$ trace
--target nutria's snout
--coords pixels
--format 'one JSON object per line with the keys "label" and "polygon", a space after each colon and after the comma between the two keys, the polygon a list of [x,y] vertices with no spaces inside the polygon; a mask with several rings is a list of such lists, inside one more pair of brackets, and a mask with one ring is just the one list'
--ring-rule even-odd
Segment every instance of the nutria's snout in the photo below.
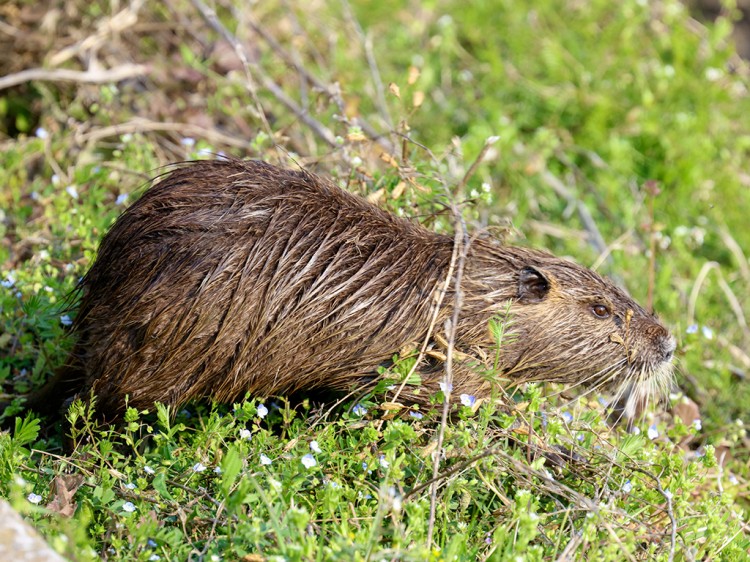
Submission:
{"label": "nutria's snout", "polygon": [[674,356],[674,353],[676,349],[676,340],[666,329],[662,329],[663,333],[659,340],[658,348],[662,354],[662,360],[665,362],[671,362]]}
{"label": "nutria's snout", "polygon": [[[442,380],[445,340],[441,331],[453,314],[453,237],[432,232],[411,221],[398,218],[306,171],[280,169],[261,162],[222,160],[190,163],[171,171],[120,216],[101,242],[97,258],[81,283],[81,298],[74,327],[77,341],[58,387],[38,394],[40,403],[53,395],[64,401],[72,392],[83,397],[95,391],[99,413],[112,419],[122,414],[127,395],[131,406],[141,410],[159,402],[176,407],[196,397],[231,403],[249,393],[264,397],[297,393],[339,393],[368,386],[402,349],[427,342],[428,355],[418,366],[422,385],[406,384],[392,400],[429,405]],[[660,323],[611,282],[585,267],[540,251],[508,246],[479,236],[469,244],[461,285],[463,302],[456,331],[453,395],[489,396],[493,377],[515,382],[550,381],[604,388],[612,385],[628,388],[628,411],[663,392],[671,379],[674,340]],[[509,331],[498,352],[488,329],[489,320],[507,316]]]}

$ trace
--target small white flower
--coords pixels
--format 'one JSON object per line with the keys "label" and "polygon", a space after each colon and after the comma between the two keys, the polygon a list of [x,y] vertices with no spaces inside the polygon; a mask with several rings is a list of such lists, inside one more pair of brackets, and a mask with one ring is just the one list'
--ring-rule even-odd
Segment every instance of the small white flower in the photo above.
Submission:
{"label": "small white flower", "polygon": [[261,454],[260,456],[260,460],[261,464],[266,466],[271,465],[273,461],[266,455],[265,454]]}
{"label": "small white flower", "polygon": [[641,433],[641,429],[639,427],[635,426],[633,426],[630,432],[630,433],[634,435],[638,435]]}
{"label": "small white flower", "polygon": [[51,177],[51,181],[53,185],[58,185],[60,181],[60,178],[58,174],[53,174]]}
{"label": "small white flower", "polygon": [[73,322],[69,315],[65,314],[67,315],[63,315],[60,317],[60,321],[63,326],[71,326]]}
{"label": "small white flower", "polygon": [[282,487],[282,483],[277,480],[273,478],[269,478],[268,482],[269,482],[270,486],[276,491],[281,491]]}
{"label": "small white flower", "polygon": [[257,414],[260,418],[264,418],[268,415],[268,411],[267,407],[263,404],[259,404],[257,408]]}
{"label": "small white flower", "polygon": [[30,503],[35,504],[35,505],[40,503],[43,497],[39,495],[34,493],[30,493],[27,497],[27,499]]}
{"label": "small white flower", "polygon": [[469,407],[473,407],[476,402],[476,397],[472,395],[469,395],[464,393],[460,395],[460,400],[463,405]]}
{"label": "small white flower", "polygon": [[123,511],[130,513],[134,512],[136,510],[136,506],[131,502],[125,502],[122,506]]}
{"label": "small white flower", "polygon": [[693,334],[697,333],[698,329],[698,325],[696,324],[692,324],[687,327],[686,332],[688,334]]}
{"label": "small white flower", "polygon": [[202,148],[198,150],[197,155],[200,158],[205,158],[209,157],[213,155],[213,151],[209,148]]}
{"label": "small white flower", "polygon": [[311,450],[315,453],[322,453],[322,451],[317,442],[317,441],[314,440],[310,442],[309,446]]}
{"label": "small white flower", "polygon": [[195,139],[191,137],[183,137],[180,141],[182,145],[187,147],[191,147],[195,145]]}
{"label": "small white flower", "polygon": [[244,440],[250,440],[252,436],[252,435],[251,431],[245,428],[241,428],[239,432],[239,437]]}
{"label": "small white flower", "polygon": [[573,417],[571,413],[567,411],[565,411],[561,414],[563,419],[566,423],[569,423],[573,421]]}
{"label": "small white flower", "polygon": [[711,340],[713,339],[713,332],[711,328],[707,326],[702,326],[701,330],[703,335],[706,339]]}
{"label": "small white flower", "polygon": [[361,417],[365,415],[366,415],[368,410],[363,406],[360,404],[356,404],[352,410],[352,412],[356,415]]}
{"label": "small white flower", "polygon": [[123,194],[119,194],[116,200],[115,204],[119,206],[123,205],[127,202],[129,194],[125,193],[121,193]]}
{"label": "small white flower", "polygon": [[38,127],[35,132],[36,137],[42,139],[46,139],[48,136],[48,132],[42,127]]}
{"label": "small white flower", "polygon": [[453,389],[453,385],[451,384],[447,384],[447,386],[445,382],[440,382],[439,385],[441,391],[445,394],[449,394]]}
{"label": "small white flower", "polygon": [[74,185],[70,185],[65,188],[65,190],[71,198],[76,199],[78,198],[78,193],[76,188]]}
{"label": "small white flower", "polygon": [[625,493],[630,493],[632,489],[632,484],[630,480],[626,480],[626,481],[622,486],[622,491]]}
{"label": "small white flower", "polygon": [[706,79],[712,82],[719,80],[723,76],[723,72],[720,68],[710,67],[705,70],[705,75]]}
{"label": "small white flower", "polygon": [[579,433],[576,435],[576,439],[580,442],[583,442],[585,437],[583,433]]}
{"label": "small white flower", "polygon": [[149,557],[149,561],[151,562],[155,562],[161,559],[159,555],[154,553]]}
{"label": "small white flower", "polygon": [[199,462],[194,465],[193,464],[192,470],[197,473],[205,471],[207,468],[206,466]]}
{"label": "small white flower", "polygon": [[698,431],[700,431],[702,428],[702,423],[700,418],[693,420],[692,425],[692,427]]}
{"label": "small white flower", "polygon": [[127,490],[132,490],[136,489],[136,485],[134,483],[130,482],[124,484],[124,488],[129,489]]}
{"label": "small white flower", "polygon": [[222,474],[222,470],[220,466],[216,466],[213,471],[216,474]]}
{"label": "small white flower", "polygon": [[32,191],[32,194],[31,192],[30,196],[33,201],[39,201],[40,197],[39,193],[36,191]]}
{"label": "small white flower", "polygon": [[147,546],[151,548],[154,548],[158,546],[157,542],[152,539],[149,538],[147,541]]}
{"label": "small white flower", "polygon": [[647,434],[648,438],[652,440],[657,439],[655,438],[659,437],[659,433],[655,425],[651,425],[648,429]]}
{"label": "small white flower", "polygon": [[730,474],[729,478],[729,482],[734,485],[736,485],[740,482],[739,481],[735,474]]}
{"label": "small white flower", "polygon": [[402,505],[402,499],[395,487],[390,487],[387,491],[388,497],[391,501],[393,510],[397,512],[401,511]]}
{"label": "small white flower", "polygon": [[412,418],[420,420],[423,418],[423,414],[421,412],[412,410],[412,411],[409,412],[409,414]]}
{"label": "small white flower", "polygon": [[150,475],[156,474],[155,473],[154,469],[147,465],[143,467],[143,471]]}
{"label": "small white flower", "polygon": [[309,469],[317,465],[317,462],[314,457],[311,453],[306,453],[301,459],[302,464],[307,468]]}
{"label": "small white flower", "polygon": [[5,280],[3,280],[0,284],[3,288],[10,288],[14,287],[15,283],[15,279],[11,274],[7,275]]}
{"label": "small white flower", "polygon": [[390,465],[390,464],[386,458],[385,455],[380,455],[379,460],[380,467],[384,469],[388,469]]}
{"label": "small white flower", "polygon": [[324,483],[328,486],[334,489],[339,489],[342,487],[338,483],[332,480],[328,479],[324,479]]}

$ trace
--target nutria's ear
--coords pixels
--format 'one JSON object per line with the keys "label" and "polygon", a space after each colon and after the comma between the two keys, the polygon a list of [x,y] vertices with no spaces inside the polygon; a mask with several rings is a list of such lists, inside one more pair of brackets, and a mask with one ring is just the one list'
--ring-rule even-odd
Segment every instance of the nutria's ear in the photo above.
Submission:
{"label": "nutria's ear", "polygon": [[519,278],[518,293],[518,299],[522,302],[541,302],[547,295],[550,287],[549,282],[545,276],[538,270],[530,266],[521,270]]}

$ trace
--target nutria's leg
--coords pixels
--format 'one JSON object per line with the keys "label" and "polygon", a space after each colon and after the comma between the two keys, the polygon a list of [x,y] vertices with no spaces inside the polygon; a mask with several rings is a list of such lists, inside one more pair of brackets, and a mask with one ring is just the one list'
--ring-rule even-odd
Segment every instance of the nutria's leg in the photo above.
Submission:
{"label": "nutria's leg", "polygon": [[27,408],[44,417],[53,416],[60,416],[65,414],[64,409],[81,388],[83,377],[80,367],[65,365],[57,370],[52,378],[40,388],[27,396],[26,403]]}

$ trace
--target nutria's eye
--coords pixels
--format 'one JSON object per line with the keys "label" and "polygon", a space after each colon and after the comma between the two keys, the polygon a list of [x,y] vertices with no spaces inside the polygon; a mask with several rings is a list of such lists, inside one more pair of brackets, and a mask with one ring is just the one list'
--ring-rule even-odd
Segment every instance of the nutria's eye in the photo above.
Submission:
{"label": "nutria's eye", "polygon": [[610,315],[610,311],[608,307],[604,305],[600,304],[593,304],[592,307],[592,312],[597,318],[604,319],[608,318]]}

